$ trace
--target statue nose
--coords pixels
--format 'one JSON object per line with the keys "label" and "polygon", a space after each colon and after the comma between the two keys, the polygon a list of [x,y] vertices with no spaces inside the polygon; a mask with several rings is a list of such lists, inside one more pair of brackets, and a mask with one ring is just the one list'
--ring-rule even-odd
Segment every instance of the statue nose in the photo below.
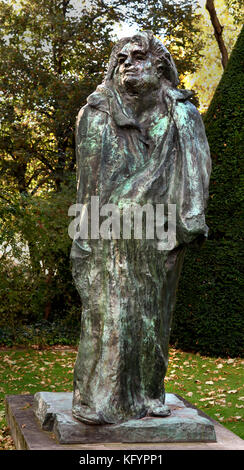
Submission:
{"label": "statue nose", "polygon": [[124,65],[127,67],[131,65],[132,65],[132,58],[129,56],[128,55],[125,61],[124,60]]}

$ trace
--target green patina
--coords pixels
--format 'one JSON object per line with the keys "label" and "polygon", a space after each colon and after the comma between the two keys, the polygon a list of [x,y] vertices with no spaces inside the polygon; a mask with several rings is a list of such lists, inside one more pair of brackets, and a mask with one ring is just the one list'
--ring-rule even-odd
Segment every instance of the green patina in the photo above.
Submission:
{"label": "green patina", "polygon": [[[88,99],[87,105],[80,111],[77,122],[77,174],[78,180],[77,203],[89,203],[91,196],[99,196],[100,204],[115,202],[122,209],[134,203],[142,205],[149,203],[155,208],[156,203],[176,205],[176,241],[169,251],[158,250],[158,239],[134,239],[88,240],[83,250],[83,240],[75,240],[71,254],[74,280],[82,301],[81,334],[74,375],[73,415],[85,423],[115,423],[148,415],[166,416],[169,412],[163,401],[165,394],[163,380],[167,371],[169,334],[177,287],[186,246],[197,239],[207,235],[204,213],[208,196],[208,185],[211,166],[208,146],[201,117],[189,100],[189,92],[177,89],[177,74],[172,58],[166,60],[166,50],[151,34],[146,32],[140,34],[131,41],[123,40],[118,43],[112,53],[105,82]],[[169,81],[156,67],[155,54],[167,65]],[[144,59],[137,58],[135,44],[147,51]],[[118,62],[118,54],[125,45],[123,62]]]}

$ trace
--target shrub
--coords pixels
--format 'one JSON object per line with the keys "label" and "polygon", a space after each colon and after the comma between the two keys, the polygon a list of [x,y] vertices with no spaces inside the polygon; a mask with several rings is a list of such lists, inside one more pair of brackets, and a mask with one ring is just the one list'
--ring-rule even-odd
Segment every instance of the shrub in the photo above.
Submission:
{"label": "shrub", "polygon": [[73,193],[67,188],[59,193],[46,194],[45,197],[32,197],[23,195],[12,202],[11,207],[7,205],[3,207],[0,215],[3,221],[0,234],[1,258],[0,283],[0,327],[7,325],[12,328],[13,333],[20,324],[25,325],[35,323],[44,319],[51,321],[56,317],[63,320],[77,304],[77,319],[79,311],[78,294],[73,284],[71,272],[70,259],[71,240],[68,235],[68,225],[70,221],[67,210],[72,202]]}
{"label": "shrub", "polygon": [[243,224],[242,212],[244,187],[241,173],[244,150],[244,42],[244,30],[243,28],[204,119],[207,137],[209,142],[213,166],[210,185],[210,195],[207,213],[207,223],[210,229],[209,238],[198,254],[189,249],[186,256],[180,283],[175,314],[172,327],[171,342],[183,349],[189,349],[206,354],[225,356],[237,356],[243,354],[244,338],[243,300],[243,243],[241,235]]}

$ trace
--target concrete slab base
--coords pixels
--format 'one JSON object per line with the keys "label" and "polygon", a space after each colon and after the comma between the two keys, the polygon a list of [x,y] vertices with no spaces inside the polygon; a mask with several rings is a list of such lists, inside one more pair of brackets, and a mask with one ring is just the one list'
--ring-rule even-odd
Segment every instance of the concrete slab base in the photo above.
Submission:
{"label": "concrete slab base", "polygon": [[126,442],[130,443],[143,442],[215,442],[216,438],[213,423],[208,419],[199,415],[197,409],[185,405],[182,399],[173,394],[166,394],[166,405],[170,408],[171,414],[166,417],[147,417],[140,419],[132,419],[115,425],[87,425],[74,418],[72,414],[72,393],[37,392],[34,397],[34,411],[44,430],[53,431],[57,439],[60,444],[69,444],[99,442]]}
{"label": "concrete slab base", "polygon": [[[53,431],[47,431],[42,429],[41,424],[34,412],[34,395],[12,395],[6,397],[5,401],[6,409],[6,416],[16,448],[20,450],[82,450],[86,451],[93,450],[146,450],[150,451],[171,450],[244,450],[244,441],[240,438],[206,415],[202,412],[198,410],[199,416],[209,420],[213,424],[216,436],[216,442],[149,442],[151,443],[134,442],[130,443],[116,442],[111,438],[104,442],[95,442],[89,439],[90,443],[76,444],[63,444],[59,443],[57,437]],[[180,397],[175,397],[184,402],[186,408],[194,408],[191,404]]]}

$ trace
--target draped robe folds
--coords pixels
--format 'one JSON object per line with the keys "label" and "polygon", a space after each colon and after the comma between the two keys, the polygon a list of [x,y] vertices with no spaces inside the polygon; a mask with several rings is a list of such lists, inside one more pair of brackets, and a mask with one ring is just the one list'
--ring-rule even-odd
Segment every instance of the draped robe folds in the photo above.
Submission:
{"label": "draped robe folds", "polygon": [[74,373],[73,413],[76,418],[88,423],[115,423],[156,413],[163,406],[165,398],[164,379],[167,369],[170,328],[176,293],[186,245],[199,238],[208,236],[204,213],[208,196],[208,188],[211,165],[209,150],[202,121],[199,113],[189,100],[189,92],[168,86],[162,93],[162,99],[166,105],[166,112],[158,115],[146,130],[127,114],[120,97],[114,89],[102,85],[88,98],[88,102],[78,115],[76,134],[77,156],[77,202],[89,206],[91,196],[99,196],[101,205],[110,202],[117,204],[122,208],[129,202],[140,204],[176,204],[176,241],[171,250],[158,250],[158,239],[127,240],[121,239],[74,240],[71,252],[73,277],[82,301],[81,333]]}

